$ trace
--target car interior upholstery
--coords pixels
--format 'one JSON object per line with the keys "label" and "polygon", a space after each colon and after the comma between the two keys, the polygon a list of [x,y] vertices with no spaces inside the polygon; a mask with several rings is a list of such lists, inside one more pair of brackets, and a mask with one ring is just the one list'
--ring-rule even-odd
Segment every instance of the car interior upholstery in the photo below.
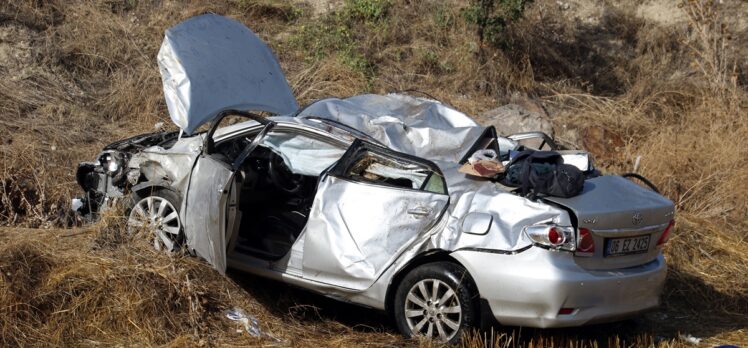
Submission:
{"label": "car interior upholstery", "polygon": [[[277,260],[285,256],[306,225],[316,191],[320,173],[344,154],[346,149],[296,134],[271,133],[249,154],[235,174],[234,202],[237,212],[237,220],[234,227],[227,226],[227,237],[229,241],[229,252],[237,252],[268,260]],[[219,157],[225,157],[226,163],[232,163],[241,150],[253,140],[249,137],[241,137],[221,144],[217,148]],[[292,144],[291,139],[307,139],[305,143]],[[324,159],[315,158],[321,151],[327,154]]]}

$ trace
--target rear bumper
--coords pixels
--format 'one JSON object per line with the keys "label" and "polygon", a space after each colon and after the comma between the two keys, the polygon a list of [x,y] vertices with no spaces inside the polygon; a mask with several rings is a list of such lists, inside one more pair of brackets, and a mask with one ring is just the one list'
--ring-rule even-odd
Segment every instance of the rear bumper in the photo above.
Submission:
{"label": "rear bumper", "polygon": [[[502,324],[543,328],[577,326],[623,319],[657,306],[666,276],[666,264],[661,254],[653,261],[641,266],[605,271],[592,271],[581,268],[575,263],[572,253],[550,251],[535,247],[514,255],[498,254],[474,251],[458,251],[451,254],[466,267],[475,281],[481,296],[489,304],[492,315]],[[571,314],[558,315],[560,308],[574,308]]]}

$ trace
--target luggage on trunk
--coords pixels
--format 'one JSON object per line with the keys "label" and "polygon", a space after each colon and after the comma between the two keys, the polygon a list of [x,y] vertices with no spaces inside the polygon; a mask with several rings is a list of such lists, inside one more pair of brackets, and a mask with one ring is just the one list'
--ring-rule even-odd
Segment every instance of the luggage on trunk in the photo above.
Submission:
{"label": "luggage on trunk", "polygon": [[583,189],[585,176],[577,167],[563,163],[563,158],[560,153],[553,151],[540,151],[528,150],[517,153],[506,167],[505,175],[501,182],[505,185],[513,187],[519,187],[523,196],[530,194],[533,199],[538,195],[543,195],[566,198],[578,195]]}

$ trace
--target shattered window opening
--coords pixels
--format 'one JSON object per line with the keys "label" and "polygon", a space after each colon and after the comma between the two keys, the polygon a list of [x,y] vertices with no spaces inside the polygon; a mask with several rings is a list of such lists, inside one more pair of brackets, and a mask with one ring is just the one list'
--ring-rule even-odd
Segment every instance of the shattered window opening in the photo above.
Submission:
{"label": "shattered window opening", "polygon": [[281,157],[292,173],[313,176],[318,176],[326,169],[337,161],[345,152],[345,148],[320,139],[293,132],[282,131],[278,132],[271,131],[261,142],[260,146],[268,148]]}
{"label": "shattered window opening", "polygon": [[367,182],[402,188],[446,194],[444,179],[442,176],[422,166],[416,164],[394,160],[371,152],[368,152],[356,162],[347,173],[351,178]]}

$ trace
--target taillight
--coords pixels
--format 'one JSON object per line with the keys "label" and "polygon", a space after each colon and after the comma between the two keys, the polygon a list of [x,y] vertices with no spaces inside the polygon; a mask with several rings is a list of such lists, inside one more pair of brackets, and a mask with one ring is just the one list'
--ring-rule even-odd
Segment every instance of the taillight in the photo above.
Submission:
{"label": "taillight", "polygon": [[526,226],[524,229],[525,234],[536,244],[560,250],[574,251],[576,246],[575,237],[575,231],[573,227],[558,226],[553,224],[538,224],[536,225]]}
{"label": "taillight", "polygon": [[590,230],[586,228],[579,228],[579,237],[577,247],[576,255],[583,256],[593,256],[595,251],[594,239]]}
{"label": "taillight", "polygon": [[557,246],[563,243],[564,242],[564,238],[562,234],[554,227],[551,227],[548,231],[548,240],[552,245]]}
{"label": "taillight", "polygon": [[670,222],[658,240],[656,245],[658,246],[658,247],[663,245],[667,242],[669,235],[669,234],[675,223],[675,220],[671,220]]}

